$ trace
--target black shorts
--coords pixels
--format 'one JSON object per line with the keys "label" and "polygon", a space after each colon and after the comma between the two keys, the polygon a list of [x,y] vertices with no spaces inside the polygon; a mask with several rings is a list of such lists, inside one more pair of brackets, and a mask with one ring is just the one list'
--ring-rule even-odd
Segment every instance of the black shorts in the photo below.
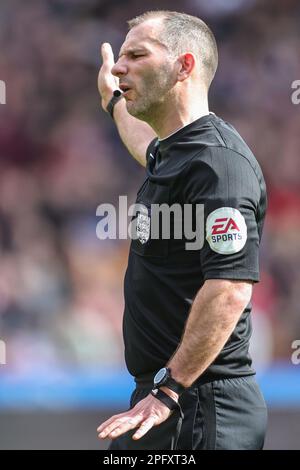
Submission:
{"label": "black shorts", "polygon": [[[267,422],[267,411],[264,399],[253,375],[243,377],[231,378],[214,381],[200,385],[196,383],[180,397],[180,401],[184,416],[176,450],[195,450],[214,449],[253,450],[263,448]],[[144,437],[137,441],[132,440],[134,430],[128,432],[111,442],[109,450],[171,450],[179,415],[175,410],[165,422],[151,429]],[[151,383],[147,384],[138,384],[131,397],[130,408],[134,407],[137,403],[148,395],[151,389]]]}

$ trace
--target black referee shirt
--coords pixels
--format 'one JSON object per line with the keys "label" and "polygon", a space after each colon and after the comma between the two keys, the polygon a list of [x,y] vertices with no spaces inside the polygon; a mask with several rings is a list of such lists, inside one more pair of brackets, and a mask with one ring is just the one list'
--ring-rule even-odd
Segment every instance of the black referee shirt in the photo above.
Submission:
{"label": "black referee shirt", "polygon": [[[151,142],[147,151],[147,176],[137,195],[137,202],[143,204],[143,208],[134,219],[136,236],[132,241],[124,284],[125,308],[123,324],[126,363],[130,373],[134,376],[152,373],[165,366],[179,344],[192,303],[198,291],[207,279],[223,279],[259,281],[258,251],[266,208],[266,191],[262,172],[253,154],[234,128],[211,112],[157,143],[157,139]],[[201,380],[254,374],[248,351],[251,328],[250,314],[251,308],[250,303],[243,313],[233,333],[216,359],[201,376]],[[192,228],[204,230],[203,247],[186,250],[187,238],[183,235],[180,240],[174,236],[174,224],[177,216],[172,218],[170,239],[164,238],[161,229],[157,240],[152,238],[151,225],[154,204],[178,204],[183,209],[185,204],[192,208]],[[196,207],[201,204],[205,209],[200,223],[196,216]]]}

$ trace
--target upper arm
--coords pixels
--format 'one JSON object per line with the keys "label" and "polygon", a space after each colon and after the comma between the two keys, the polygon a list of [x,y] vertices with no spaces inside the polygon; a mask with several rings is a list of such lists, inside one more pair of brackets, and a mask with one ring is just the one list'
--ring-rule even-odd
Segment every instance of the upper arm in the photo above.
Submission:
{"label": "upper arm", "polygon": [[204,280],[213,279],[226,279],[255,282],[259,280],[259,263],[258,259],[259,241],[259,235],[257,213],[260,197],[260,187],[256,176],[247,159],[227,149],[221,148],[215,148],[194,162],[190,169],[190,174],[187,199],[191,202],[204,205],[204,227],[205,237],[203,246],[200,252],[200,260]]}
{"label": "upper arm", "polygon": [[143,141],[136,143],[135,147],[131,149],[129,149],[132,155],[138,163],[139,163],[144,167],[148,166],[147,165],[149,153],[148,151],[151,144],[152,140],[143,140]]}
{"label": "upper arm", "polygon": [[124,100],[119,100],[114,109],[114,120],[117,126],[118,131],[123,142],[129,152],[142,166],[146,166],[146,156],[149,145],[156,135],[151,127],[146,123],[130,115],[126,108],[126,104]]}
{"label": "upper arm", "polygon": [[127,144],[127,148],[130,153],[138,163],[144,167],[148,166],[147,165],[148,160],[149,156],[149,147],[151,146],[152,140],[153,139],[140,139],[140,141],[131,146]]}

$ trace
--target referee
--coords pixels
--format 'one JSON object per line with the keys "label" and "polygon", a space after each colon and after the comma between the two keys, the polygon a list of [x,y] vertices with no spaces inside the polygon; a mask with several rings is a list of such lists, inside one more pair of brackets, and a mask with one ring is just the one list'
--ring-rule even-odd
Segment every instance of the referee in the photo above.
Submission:
{"label": "referee", "polygon": [[[109,419],[98,427],[99,438],[111,438],[110,450],[144,449],[148,450],[245,449],[263,449],[267,417],[265,402],[255,380],[248,349],[251,332],[251,303],[252,285],[259,280],[258,253],[266,207],[266,191],[262,172],[253,154],[234,128],[208,110],[208,91],[217,69],[218,56],[215,38],[206,24],[198,18],[178,12],[156,11],[146,13],[129,21],[129,30],[116,63],[109,43],[102,45],[103,64],[99,72],[98,85],[103,107],[113,117],[122,140],[134,158],[146,167],[146,178],[137,195],[137,200],[147,211],[137,215],[136,238],[132,239],[124,285],[125,307],[123,326],[126,364],[136,383],[128,410]],[[191,205],[194,225],[196,207],[204,207],[204,242],[199,249],[187,249],[187,239],[175,237],[171,227],[171,239],[151,237],[151,220],[153,204]]]}

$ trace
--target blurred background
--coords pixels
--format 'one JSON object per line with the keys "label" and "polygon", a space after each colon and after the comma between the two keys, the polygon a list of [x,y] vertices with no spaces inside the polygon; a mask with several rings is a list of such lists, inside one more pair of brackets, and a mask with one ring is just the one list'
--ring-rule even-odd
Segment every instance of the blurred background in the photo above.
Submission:
{"label": "blurred background", "polygon": [[219,45],[220,65],[210,93],[210,109],[235,126],[253,150],[264,172],[268,188],[269,206],[261,249],[261,283],[255,286],[253,316],[254,331],[251,348],[260,383],[269,407],[269,424],[266,449],[300,449],[300,365],[294,364],[292,343],[300,338],[299,292],[300,280],[300,106],[292,103],[292,82],[300,78],[299,32],[300,20],[299,0],[163,0],[159,1],[113,0],[0,0],[0,79],[6,83],[6,104],[0,104],[0,341],[6,355],[6,364],[0,364],[0,449],[102,449],[107,445],[97,441],[96,427],[111,414],[127,409],[133,381],[125,370],[121,330],[123,307],[122,286],[129,246],[127,241],[99,240],[96,236],[96,207],[103,202],[117,204],[119,195],[127,195],[132,203],[143,178],[143,170],[129,155],[121,143],[111,120],[101,109],[97,86],[97,76],[100,63],[100,44],[108,40],[117,54],[127,32],[126,20],[150,9],[172,9],[196,15],[208,22],[215,34]]}

